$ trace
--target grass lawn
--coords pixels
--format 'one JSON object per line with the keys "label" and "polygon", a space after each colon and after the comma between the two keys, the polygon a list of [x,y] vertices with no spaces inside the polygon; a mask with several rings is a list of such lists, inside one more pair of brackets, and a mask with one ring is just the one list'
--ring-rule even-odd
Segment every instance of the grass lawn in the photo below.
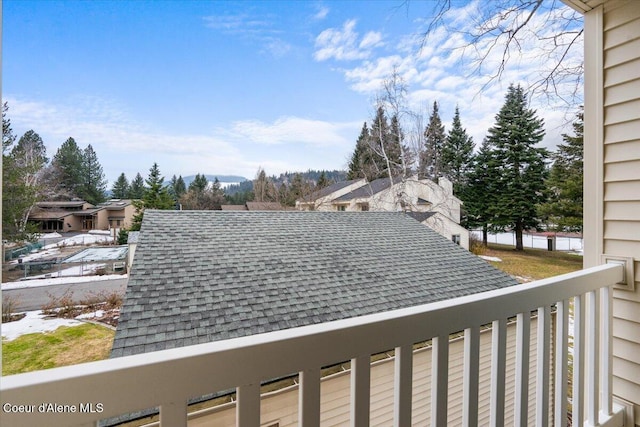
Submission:
{"label": "grass lawn", "polygon": [[498,258],[502,259],[502,262],[497,262],[489,261],[493,266],[504,271],[509,274],[521,278],[520,281],[529,281],[542,279],[583,269],[582,268],[583,257],[576,255],[563,252],[527,248],[523,251],[515,251],[512,246],[489,244],[489,247],[479,254]]}
{"label": "grass lawn", "polygon": [[79,326],[61,327],[53,332],[45,333],[37,333],[20,336],[13,341],[2,341],[2,375],[9,375],[99,360],[106,359],[110,352],[115,332],[107,327],[87,323]]}

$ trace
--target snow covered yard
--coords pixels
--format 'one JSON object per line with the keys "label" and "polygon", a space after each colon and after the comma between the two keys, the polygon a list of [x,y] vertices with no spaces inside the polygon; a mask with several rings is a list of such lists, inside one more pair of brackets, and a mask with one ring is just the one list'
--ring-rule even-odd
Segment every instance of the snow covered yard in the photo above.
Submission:
{"label": "snow covered yard", "polygon": [[25,334],[42,333],[54,331],[61,326],[77,326],[84,323],[77,320],[58,318],[51,318],[43,314],[41,310],[25,312],[26,316],[17,321],[2,323],[0,331],[3,340],[11,341]]}

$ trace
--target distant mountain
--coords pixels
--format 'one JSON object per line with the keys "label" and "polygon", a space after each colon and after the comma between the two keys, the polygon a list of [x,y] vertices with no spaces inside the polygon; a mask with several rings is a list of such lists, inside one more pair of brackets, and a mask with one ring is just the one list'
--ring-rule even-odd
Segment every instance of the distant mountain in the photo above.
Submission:
{"label": "distant mountain", "polygon": [[[233,184],[238,184],[242,182],[247,181],[247,179],[241,176],[229,175],[205,175],[208,181],[213,182],[217,178],[223,188]],[[183,179],[187,188],[188,188],[189,184],[194,180],[196,175],[192,175],[188,176],[184,176]]]}

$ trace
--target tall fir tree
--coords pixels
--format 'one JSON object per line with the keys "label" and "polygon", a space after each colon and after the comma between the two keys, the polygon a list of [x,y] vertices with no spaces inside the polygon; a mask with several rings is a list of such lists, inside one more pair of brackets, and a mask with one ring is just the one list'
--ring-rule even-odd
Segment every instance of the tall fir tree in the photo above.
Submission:
{"label": "tall fir tree", "polygon": [[419,176],[436,181],[442,175],[442,150],[445,140],[445,129],[440,117],[438,103],[434,102],[428,125],[425,129],[424,134],[425,147],[420,156],[419,169]]}
{"label": "tall fir tree", "polygon": [[56,178],[56,193],[58,197],[62,198],[81,197],[83,180],[83,154],[81,150],[74,139],[70,137],[60,146],[53,158],[52,164]]}
{"label": "tall fir tree", "polygon": [[3,154],[11,147],[14,142],[16,137],[13,132],[8,114],[9,107],[7,102],[4,102],[2,108],[2,113],[3,133],[2,140]]}
{"label": "tall fir tree", "polygon": [[481,228],[483,245],[487,246],[488,232],[494,221],[492,209],[496,202],[499,183],[499,164],[492,146],[485,138],[477,154],[473,157],[472,166],[467,181],[459,190],[458,196],[464,203],[462,207],[463,211],[461,225],[468,229]]}
{"label": "tall fir tree", "polygon": [[573,124],[574,136],[563,134],[564,144],[559,144],[556,152],[552,155],[553,163],[546,184],[549,193],[549,200],[541,205],[539,209],[540,215],[545,218],[550,229],[554,229],[558,231],[567,231],[582,232],[583,226],[583,176],[584,172],[583,159],[583,145],[584,126],[582,110]]}
{"label": "tall fir tree", "polygon": [[133,200],[142,199],[144,195],[145,190],[144,185],[144,179],[140,173],[137,173],[135,177],[132,180],[129,189],[128,198]]}
{"label": "tall fir tree", "polygon": [[128,181],[125,174],[122,172],[114,183],[111,190],[113,198],[120,199],[125,199],[129,197],[129,192],[130,190]]}
{"label": "tall fir tree", "polygon": [[149,174],[145,182],[145,190],[142,198],[145,209],[157,209],[166,210],[175,208],[175,204],[170,195],[167,188],[164,184],[164,177],[162,177],[157,163],[154,163],[150,169]]}
{"label": "tall fir tree", "polygon": [[169,190],[170,194],[175,201],[179,201],[180,199],[187,191],[185,183],[181,175],[177,178],[176,175],[173,175],[169,183]]}
{"label": "tall fir tree", "polygon": [[537,117],[535,110],[527,108],[527,97],[522,87],[511,84],[508,89],[504,104],[497,115],[495,125],[488,130],[487,141],[493,145],[496,158],[500,165],[499,188],[496,202],[492,209],[495,221],[494,225],[512,228],[515,232],[516,250],[523,251],[523,230],[539,226],[536,208],[544,199],[546,171],[545,161],[548,156],[547,150],[535,146],[544,138],[544,121]]}
{"label": "tall fir tree", "polygon": [[370,134],[366,121],[362,127],[361,132],[356,142],[356,145],[349,162],[348,168],[347,179],[350,180],[358,179],[373,175],[372,171],[368,170],[373,166],[371,157],[372,153],[369,144]]}
{"label": "tall fir tree", "polygon": [[164,184],[164,179],[161,175],[158,165],[155,162],[150,169],[149,174],[145,182],[144,190],[142,198],[134,200],[133,204],[136,208],[136,212],[133,218],[131,230],[136,231],[140,230],[145,210],[150,209],[170,210],[175,208],[175,202],[171,197],[167,188]]}
{"label": "tall fir tree", "polygon": [[96,153],[90,143],[82,152],[82,171],[80,191],[78,195],[86,201],[94,205],[104,202],[107,182],[102,167],[99,162]]}
{"label": "tall fir tree", "polygon": [[472,139],[462,126],[458,107],[456,105],[452,126],[446,137],[442,148],[441,165],[443,175],[449,179],[453,184],[454,192],[458,193],[466,183],[469,175],[473,166],[474,144]]}
{"label": "tall fir tree", "polygon": [[381,104],[376,110],[376,114],[372,122],[370,130],[369,146],[372,151],[370,163],[370,173],[366,178],[370,181],[375,179],[398,175],[402,168],[402,148],[399,133],[394,136],[384,108]]}

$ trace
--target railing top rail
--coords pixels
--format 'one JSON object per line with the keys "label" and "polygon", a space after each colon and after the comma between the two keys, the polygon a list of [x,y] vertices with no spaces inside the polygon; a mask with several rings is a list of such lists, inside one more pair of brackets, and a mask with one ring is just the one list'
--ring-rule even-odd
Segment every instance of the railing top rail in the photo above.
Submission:
{"label": "railing top rail", "polygon": [[[1,403],[30,404],[54,401],[61,404],[77,404],[80,397],[84,402],[103,403],[104,412],[100,414],[55,414],[54,419],[44,418],[48,425],[72,425],[152,407],[175,400],[176,395],[189,398],[298,372],[309,366],[319,367],[341,362],[362,354],[371,354],[487,323],[542,307],[616,283],[622,279],[622,267],[618,265],[604,265],[531,283],[403,309],[354,318],[251,336],[36,372],[2,377],[0,383]],[[51,423],[60,419],[60,424]]]}

